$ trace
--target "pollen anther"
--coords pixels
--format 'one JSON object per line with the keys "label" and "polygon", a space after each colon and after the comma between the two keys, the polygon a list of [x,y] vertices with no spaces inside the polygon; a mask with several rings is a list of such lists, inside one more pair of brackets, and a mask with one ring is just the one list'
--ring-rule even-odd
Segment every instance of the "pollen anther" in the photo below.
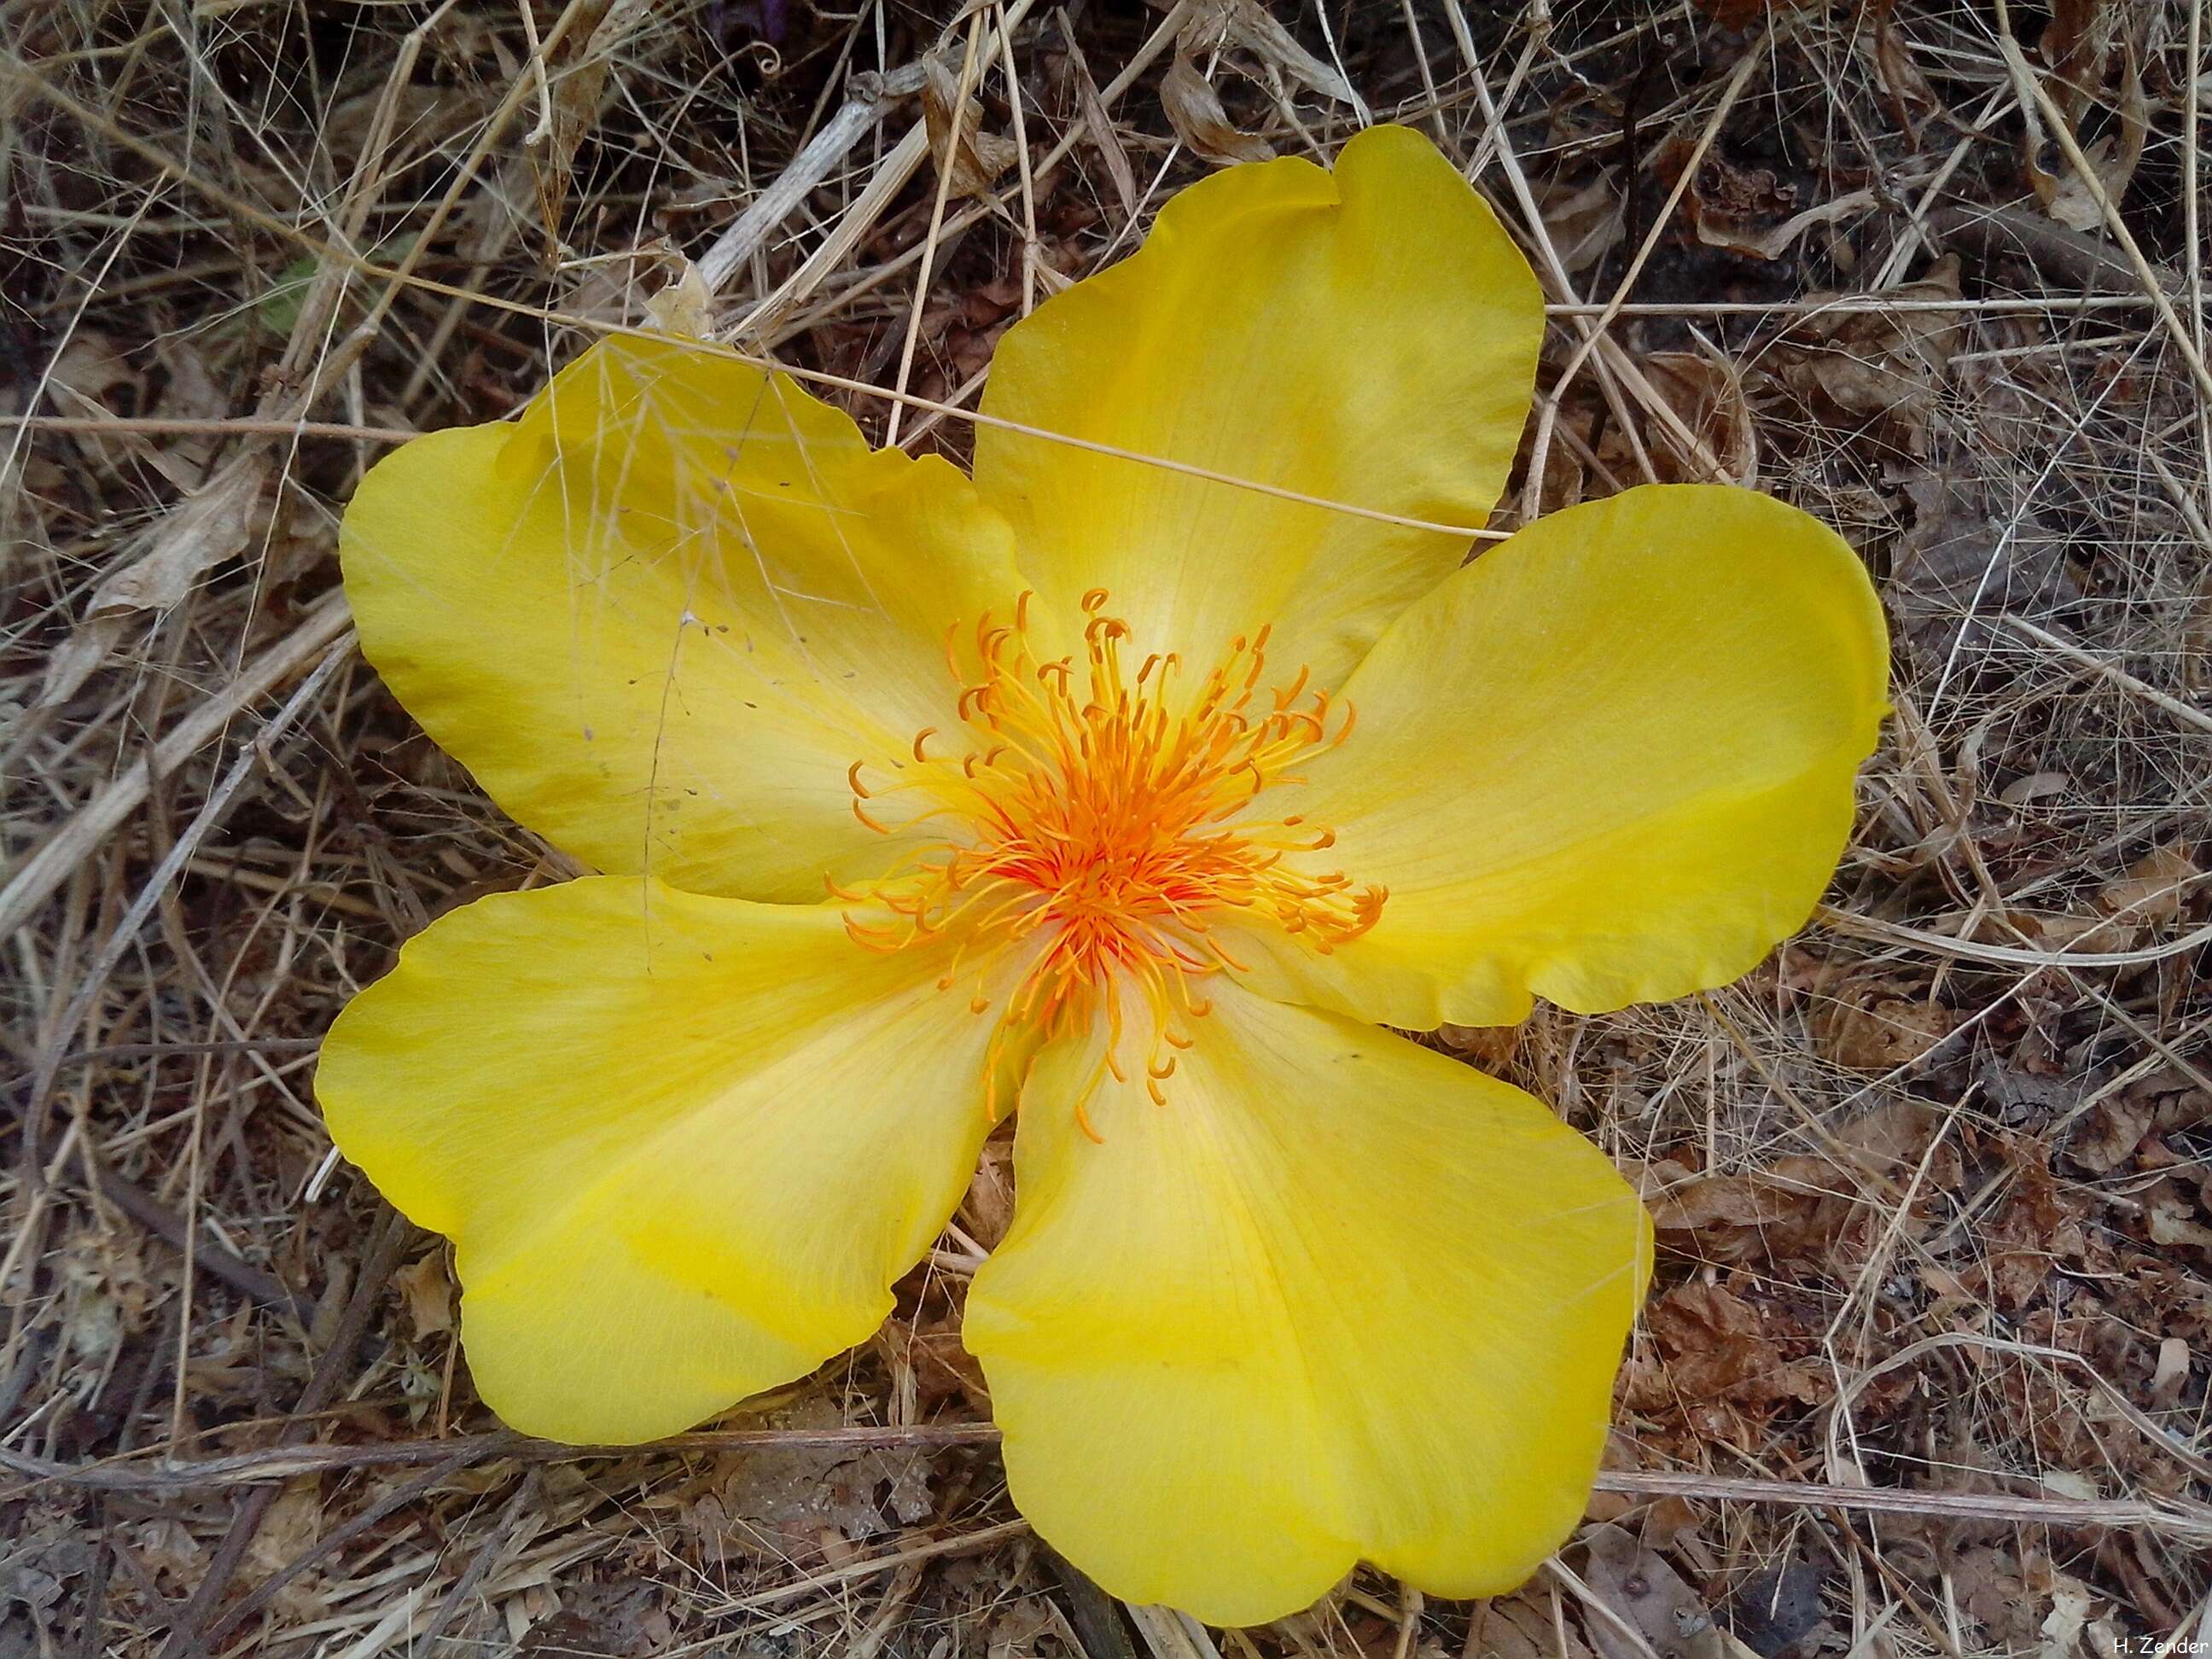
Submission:
{"label": "pollen anther", "polygon": [[[993,1116],[1000,1055],[1016,1033],[1101,1032],[1103,1051],[1074,1111],[1085,1133],[1096,1136],[1085,1104],[1107,1075],[1126,1085],[1139,1075],[1155,1102],[1213,1004],[1195,988],[1210,975],[1249,971],[1224,945],[1217,927],[1231,921],[1283,929],[1324,954],[1374,927],[1386,892],[1299,866],[1297,857],[1334,845],[1334,833],[1263,799],[1304,781],[1297,764],[1342,742],[1353,715],[1347,702],[1340,715],[1304,667],[1278,689],[1261,694],[1270,626],[1237,638],[1221,663],[1193,682],[1177,653],[1147,653],[1133,678],[1122,665],[1130,626],[1108,611],[1105,589],[1083,594],[1083,649],[1078,655],[1040,661],[1029,648],[1030,592],[1016,599],[1012,625],[976,619],[972,665],[959,664],[957,623],[945,635],[957,679],[958,727],[923,727],[910,746],[920,772],[897,787],[923,792],[931,804],[903,825],[933,818],[945,826],[942,838],[900,859],[866,896],[884,923],[846,922],[855,944],[882,952],[950,938],[958,947],[940,989],[968,978],[974,1012],[1000,1009],[991,1054]],[[872,799],[856,762],[848,773],[857,821],[882,835],[892,830],[860,805]],[[1141,1072],[1125,1066],[1120,1049],[1133,1040]],[[831,884],[832,894],[860,907],[860,896]]]}

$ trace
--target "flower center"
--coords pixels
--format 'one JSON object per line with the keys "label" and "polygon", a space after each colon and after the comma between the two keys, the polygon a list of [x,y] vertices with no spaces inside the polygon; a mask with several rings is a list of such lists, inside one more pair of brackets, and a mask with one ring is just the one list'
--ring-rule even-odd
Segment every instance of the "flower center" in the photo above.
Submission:
{"label": "flower center", "polygon": [[[866,890],[830,889],[870,916],[845,915],[855,942],[884,952],[950,937],[956,953],[941,989],[1018,948],[1024,968],[1000,1010],[1000,1038],[1024,1030],[1054,1034],[1103,1015],[1109,1027],[1103,1067],[1127,1080],[1119,1051],[1131,1012],[1145,1018],[1147,1084],[1154,1100],[1210,1003],[1194,986],[1210,974],[1240,968],[1212,933],[1224,918],[1260,921],[1299,934],[1324,954],[1374,926],[1387,891],[1301,867],[1301,857],[1329,848],[1334,834],[1266,801],[1305,757],[1342,744],[1354,728],[1355,710],[1309,684],[1306,672],[1263,694],[1267,629],[1236,639],[1221,663],[1196,678],[1176,654],[1147,654],[1130,673],[1127,623],[1105,614],[1106,592],[1084,596],[1084,653],[1042,662],[1031,653],[1027,592],[1007,623],[985,615],[974,627],[974,673],[962,667],[958,624],[946,637],[961,724],[951,732],[924,728],[890,781],[870,782],[860,762],[848,773],[860,822],[886,835],[929,819],[945,827]],[[899,818],[883,799],[911,791],[925,799],[921,812]],[[970,1006],[980,1015],[994,1005],[980,987]]]}

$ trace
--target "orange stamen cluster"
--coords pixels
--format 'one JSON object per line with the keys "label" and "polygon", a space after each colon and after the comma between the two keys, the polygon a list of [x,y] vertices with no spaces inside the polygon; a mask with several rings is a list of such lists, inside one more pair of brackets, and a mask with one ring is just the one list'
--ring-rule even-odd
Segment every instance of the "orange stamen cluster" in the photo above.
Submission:
{"label": "orange stamen cluster", "polygon": [[[1238,964],[1212,934],[1224,916],[1271,921],[1324,953],[1373,927],[1387,896],[1381,887],[1356,888],[1343,872],[1310,873],[1294,860],[1331,847],[1333,833],[1260,805],[1304,757],[1341,744],[1353,729],[1355,712],[1297,676],[1283,689],[1261,693],[1268,629],[1234,641],[1225,659],[1194,686],[1176,655],[1146,655],[1132,677],[1123,659],[1130,628],[1104,613],[1105,592],[1084,596],[1084,655],[1039,662],[1030,650],[1028,594],[1006,624],[985,616],[974,629],[975,672],[962,669],[957,628],[946,642],[958,693],[957,729],[924,728],[889,781],[871,785],[858,762],[849,774],[859,822],[888,835],[927,820],[943,821],[945,835],[915,850],[866,892],[831,887],[836,896],[880,909],[882,921],[845,920],[856,943],[884,952],[950,937],[956,955],[941,988],[1019,946],[1024,966],[1000,1013],[1000,1031],[1060,1031],[1103,1013],[1109,1027],[1103,1066],[1121,1079],[1125,994],[1139,1000],[1150,1016],[1146,1084],[1155,1101],[1209,1003],[1194,982]],[[912,817],[894,812],[884,798],[916,791],[929,804]],[[979,988],[970,1007],[981,1014],[992,1002]]]}

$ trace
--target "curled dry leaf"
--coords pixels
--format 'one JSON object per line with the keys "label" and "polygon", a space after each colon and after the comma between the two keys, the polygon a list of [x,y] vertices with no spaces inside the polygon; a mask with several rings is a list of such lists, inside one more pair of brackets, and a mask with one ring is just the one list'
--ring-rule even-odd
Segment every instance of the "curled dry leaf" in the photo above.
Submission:
{"label": "curled dry leaf", "polygon": [[1873,975],[1845,980],[1832,989],[1830,1000],[1820,1006],[1812,1026],[1820,1054],[1835,1064],[1854,1070],[1884,1073],[1923,1058],[1955,1028],[1958,1020],[1951,1010],[1923,994],[1908,991]]}
{"label": "curled dry leaf", "polygon": [[977,1170],[959,1212],[963,1227],[986,1250],[994,1249],[1003,1240],[1012,1221],[1014,1198],[1012,1141],[1001,1137],[988,1141],[980,1154]]}
{"label": "curled dry leaf", "polygon": [[1548,242],[1558,252],[1563,267],[1570,276],[1578,276],[1597,264],[1625,236],[1625,198],[1615,167],[1601,167],[1585,175],[1578,170],[1557,173],[1534,181],[1534,196]]}
{"label": "curled dry leaf", "polygon": [[1902,480],[1902,494],[1913,508],[1913,522],[1894,547],[1885,597],[1899,631],[1917,652],[1940,661],[1963,645],[1986,650],[1997,637],[1993,616],[2008,611],[2049,619],[2081,599],[2081,590],[2065,562],[2068,538],[2031,505],[2034,495],[2029,481],[2010,471],[2002,458],[1960,457],[1956,468],[1947,453],[1934,470],[1915,468]]}
{"label": "curled dry leaf", "polygon": [[1582,1577],[1613,1620],[1592,1609],[1584,1619],[1586,1631],[1602,1659],[1648,1659],[1648,1652],[1674,1656],[1676,1659],[1727,1659],[1729,1650],[1704,1601],[1665,1559],[1621,1526],[1607,1523],[1589,1529],[1583,1540],[1589,1552]]}
{"label": "curled dry leaf", "polygon": [[921,97],[932,155],[950,171],[949,195],[955,198],[975,197],[988,191],[1018,158],[1018,148],[1009,137],[984,131],[982,106],[971,92],[956,125],[954,112],[959,101],[959,73],[942,53],[924,59],[925,78]]}
{"label": "curled dry leaf", "polygon": [[2147,931],[2180,917],[2186,900],[2198,890],[2206,873],[2184,845],[2175,842],[2158,848],[2130,866],[2122,878],[2106,885],[2097,895],[2097,907],[2112,919]]}
{"label": "curled dry leaf", "polygon": [[[1925,453],[1927,426],[1964,335],[1962,313],[1945,309],[1878,309],[1866,304],[1866,297],[1815,294],[1808,296],[1813,308],[1781,344],[1781,379],[1819,409],[1824,405],[1847,417],[1889,420],[1900,426],[1913,454]],[[1960,299],[1960,261],[1946,255],[1918,281],[1885,291],[1882,299],[1918,302]],[[1833,312],[1821,308],[1821,301],[1837,304]]]}
{"label": "curled dry leaf", "polygon": [[1658,1403],[1726,1401],[1748,1411],[1765,1412],[1787,1402],[1815,1403],[1829,1394],[1827,1382],[1814,1362],[1785,1357],[1784,1342],[1794,1346],[1804,1334],[1794,1331],[1768,1296],[1753,1304],[1721,1285],[1692,1281],[1674,1287],[1652,1304],[1647,1322],[1664,1361],[1657,1370],[1631,1376],[1630,1398]]}
{"label": "curled dry leaf", "polygon": [[1859,1200],[1858,1182],[1918,1181],[1913,1211],[1900,1219],[1908,1237],[1917,1237],[1966,1182],[1960,1155],[1949,1141],[1929,1149],[1945,1121],[1943,1114],[1918,1102],[1895,1097],[1832,1131],[1831,1145],[1819,1154],[1790,1154],[1753,1168],[1735,1167],[1706,1174],[1669,1158],[1642,1165],[1640,1188],[1663,1247],[1712,1263],[1808,1263],[1823,1268],[1856,1259],[1868,1243],[1869,1228],[1890,1224]]}
{"label": "curled dry leaf", "polygon": [[1180,142],[1206,160],[1222,165],[1273,158],[1276,151],[1264,139],[1242,132],[1231,123],[1218,94],[1188,58],[1178,56],[1160,83],[1162,106]]}
{"label": "curled dry leaf", "polygon": [[2097,1103],[2081,1122],[2065,1148],[2066,1156],[2075,1164],[2094,1174],[2106,1174],[2130,1161],[2152,1125],[2153,1111],[2142,1103],[2121,1097],[2109,1097]]}
{"label": "curled dry leaf", "polygon": [[2185,906],[2200,890],[2205,872],[2185,848],[2176,844],[2154,849],[2097,891],[2092,914],[2014,908],[1981,915],[1973,935],[1985,942],[2018,944],[2024,939],[2039,947],[2057,951],[2124,951],[2140,947],[2180,918]]}
{"label": "curled dry leaf", "polygon": [[[1759,474],[1759,445],[1743,379],[1735,364],[1718,353],[1652,352],[1639,358],[1647,380],[1720,462],[1728,481],[1748,488],[1756,488]],[[1700,465],[1686,464],[1668,447],[1653,454],[1663,481],[1711,482],[1710,476]]]}
{"label": "curled dry leaf", "polygon": [[270,473],[270,459],[265,449],[257,447],[243,451],[204,485],[184,497],[146,533],[144,553],[102,580],[92,596],[83,622],[48,659],[37,706],[50,708],[70,698],[118,643],[127,623],[140,612],[164,611],[179,603],[204,571],[245,550]]}
{"label": "curled dry leaf", "polygon": [[704,340],[711,335],[713,295],[696,263],[672,250],[673,266],[664,285],[646,301],[646,307],[652,326],[658,331],[681,337]]}
{"label": "curled dry leaf", "polygon": [[1137,211],[1138,194],[1134,173],[1115,124],[1104,103],[1064,8],[1056,13],[1068,49],[1053,61],[1063,66],[1067,82],[1072,86],[1083,121],[1085,141],[1103,162],[1117,202],[1125,218],[1133,217]]}
{"label": "curled dry leaf", "polygon": [[[2136,42],[2130,32],[2132,9],[2099,0],[2059,0],[2040,42],[2047,87],[2108,199],[2117,204],[2129,187],[2143,157],[2149,122]],[[2090,188],[2069,161],[2045,150],[2048,137],[2032,112],[2024,131],[2026,169],[2039,203],[2052,220],[2076,231],[2101,228],[2105,215]],[[2084,123],[2100,108],[2115,112],[2114,129],[2092,137],[2084,136]]]}
{"label": "curled dry leaf", "polygon": [[[109,407],[110,399],[118,392],[126,392],[134,399],[143,391],[143,378],[110,336],[90,327],[75,328],[46,370],[45,377],[49,392],[70,394],[79,406]],[[64,412],[74,413],[78,410],[64,405]]]}
{"label": "curled dry leaf", "polygon": [[394,1280],[403,1293],[411,1323],[418,1339],[453,1329],[453,1286],[446,1269],[445,1250],[441,1246],[415,1263],[393,1273]]}
{"label": "curled dry leaf", "polygon": [[1471,1608],[1465,1653],[1491,1659],[1591,1659],[1591,1650],[1581,1638],[1572,1625],[1555,1620],[1549,1595],[1533,1584],[1510,1595],[1478,1601]]}
{"label": "curled dry leaf", "polygon": [[1178,35],[1177,55],[1187,58],[1225,40],[1250,52],[1265,66],[1320,94],[1351,106],[1365,119],[1365,106],[1341,71],[1306,49],[1277,15],[1255,0],[1207,0],[1192,7]]}

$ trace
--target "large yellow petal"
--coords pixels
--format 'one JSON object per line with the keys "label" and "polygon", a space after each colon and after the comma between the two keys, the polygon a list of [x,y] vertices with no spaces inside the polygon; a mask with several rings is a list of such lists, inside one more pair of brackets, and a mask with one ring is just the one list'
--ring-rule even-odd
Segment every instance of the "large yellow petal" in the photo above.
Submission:
{"label": "large yellow petal", "polygon": [[924,1253],[963,1192],[988,1127],[981,1090],[990,1022],[968,1013],[966,990],[941,993],[926,951],[877,956],[851,944],[836,912],[684,895],[647,878],[608,877],[483,899],[444,918],[406,945],[394,970],[350,1002],[325,1041],[316,1089],[336,1143],[404,1213],[456,1242],[465,1348],[480,1395],[514,1428],[572,1443],[629,1443],[664,1436],[805,1371],[870,1334],[891,1307],[890,1284]]}
{"label": "large yellow petal", "polygon": [[368,656],[424,727],[515,817],[605,872],[649,872],[690,890],[781,900],[819,900],[823,873],[871,874],[888,858],[882,841],[855,821],[844,773],[854,760],[895,761],[924,726],[949,726],[956,692],[944,659],[946,627],[1009,605],[1018,588],[1006,530],[944,460],[870,452],[853,422],[793,385],[696,347],[623,337],[590,349],[553,381],[518,423],[444,431],[408,443],[368,474],[344,519],[341,544],[345,583]]}
{"label": "large yellow petal", "polygon": [[1018,1119],[1016,1223],[972,1286],[963,1338],[986,1369],[1014,1500],[1044,1539],[1117,1596],[1177,1607],[1213,1623],[1257,1623],[1308,1605],[1363,1556],[1430,1592],[1466,1597],[1510,1589],[1562,1542],[1582,1512],[1607,1430],[1612,1380],[1649,1270],[1649,1227],[1635,1194],[1598,1152],[1522,1092],[1392,1034],[1224,987],[1156,1107],[1141,1085],[1104,1079],[1086,1109],[1097,1143],[1079,1128],[1071,1101],[1096,1068],[1089,1042],[1071,1037],[1046,1048],[1033,1069]]}
{"label": "large yellow petal", "polygon": [[[1137,254],[1049,301],[1000,343],[982,406],[987,415],[1331,501],[1443,524],[1480,526],[1503,489],[1528,411],[1543,325],[1540,290],[1524,260],[1488,208],[1427,140],[1406,128],[1377,127],[1349,142],[1331,173],[1297,158],[1227,168],[1173,198]],[[1310,666],[1321,684],[1335,685],[1390,617],[1462,558],[1468,538],[1389,526],[984,425],[976,431],[977,486],[1015,526],[1024,570],[1045,599],[1068,613],[1086,589],[1109,589],[1109,612],[1133,623],[1139,650],[1175,650],[1210,659],[1235,635],[1273,621],[1279,660]]]}
{"label": "large yellow petal", "polygon": [[1352,738],[1307,767],[1294,810],[1337,833],[1327,860],[1391,892],[1375,930],[1326,957],[1285,933],[1227,928],[1224,945],[1271,994],[1305,997],[1400,1027],[1517,1022],[1537,994],[1582,1013],[1680,996],[1739,978],[1805,921],[1832,873],[1852,826],[1856,770],[1876,744],[1887,683],[1886,623],[1863,565],[1838,536],[1807,514],[1756,493],[1717,486],[1646,486],[1543,519],[1451,577],[1401,617],[1344,689],[1358,715]]}

